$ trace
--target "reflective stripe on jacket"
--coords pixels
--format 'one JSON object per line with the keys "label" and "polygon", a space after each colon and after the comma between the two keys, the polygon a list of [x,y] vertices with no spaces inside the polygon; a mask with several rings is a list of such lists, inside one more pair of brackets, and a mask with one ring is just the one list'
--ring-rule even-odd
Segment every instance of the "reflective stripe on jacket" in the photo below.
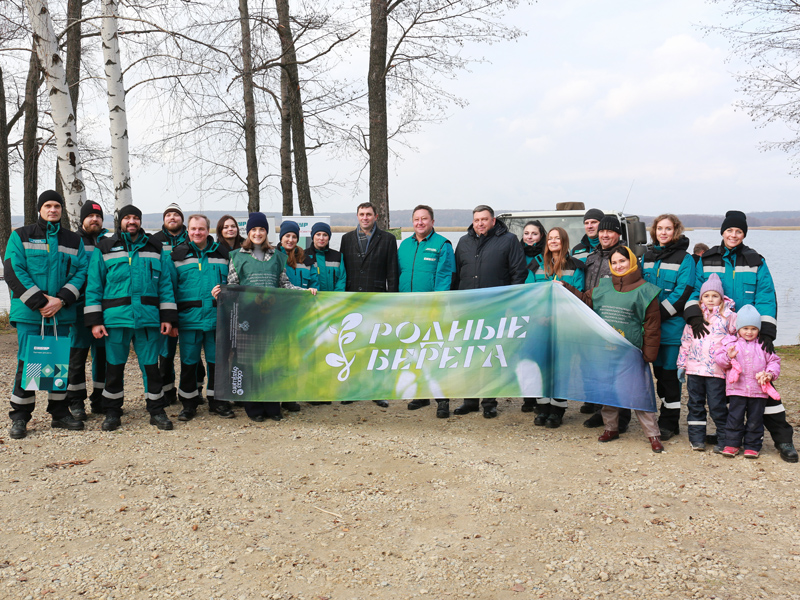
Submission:
{"label": "reflective stripe on jacket", "polygon": [[212,289],[217,285],[227,284],[229,253],[226,245],[216,242],[209,236],[202,250],[190,241],[177,246],[170,255],[170,273],[176,293],[176,301],[178,313],[178,324],[180,329],[207,331],[212,331],[216,329],[217,314],[216,301],[211,294]]}
{"label": "reflective stripe on jacket", "polygon": [[451,242],[441,235],[433,231],[419,243],[414,234],[402,242],[398,247],[399,287],[399,292],[416,292],[447,291],[451,289],[452,281],[452,276],[455,271],[455,258]]}
{"label": "reflective stripe on jacket", "polygon": [[738,311],[747,304],[754,305],[762,318],[761,332],[773,338],[777,336],[777,299],[773,280],[765,260],[754,250],[741,244],[732,250],[727,249],[723,244],[712,248],[705,252],[697,264],[694,290],[685,308],[684,316],[687,320],[694,316],[701,316],[699,297],[701,287],[712,273],[716,273],[720,277],[725,295],[733,300]]}
{"label": "reflective stripe on jacket", "polygon": [[567,257],[561,276],[547,275],[544,267],[543,256],[541,254],[534,257],[528,266],[528,274],[525,283],[533,283],[557,280],[561,280],[571,285],[580,291],[584,291],[584,272],[585,266],[581,261],[572,257]]}
{"label": "reflective stripe on jacket", "polygon": [[279,244],[277,250],[287,258],[285,270],[288,277],[291,283],[296,286],[303,289],[314,288],[318,288],[317,268],[314,260],[305,254],[303,263],[299,264],[292,268],[288,262],[288,255],[285,249]]}
{"label": "reflective stripe on jacket", "polygon": [[124,327],[129,328],[158,327],[162,321],[177,324],[177,311],[170,273],[169,256],[142,230],[134,243],[126,232],[99,241],[91,260],[86,291],[85,322],[88,327],[102,324],[108,327]]}
{"label": "reflective stripe on jacket", "polygon": [[316,263],[318,289],[321,291],[346,291],[346,269],[340,253],[328,247],[321,250],[316,249],[312,244],[306,251],[307,257],[311,258]]}
{"label": "reflective stripe on jacket", "polygon": [[683,318],[683,310],[693,291],[696,277],[695,270],[695,261],[687,251],[689,240],[683,235],[679,240],[662,248],[650,245],[640,261],[644,280],[662,289],[659,295],[661,318],[661,345],[679,345],[686,322]]}
{"label": "reflective stripe on jacket", "polygon": [[49,223],[40,218],[36,223],[19,228],[12,233],[7,245],[4,263],[4,275],[11,297],[10,322],[41,324],[42,316],[39,309],[47,305],[46,295],[62,299],[66,305],[55,314],[58,324],[68,325],[75,322],[76,314],[74,305],[80,297],[80,291],[86,281],[87,265],[82,239],[75,233],[61,228],[60,224]]}

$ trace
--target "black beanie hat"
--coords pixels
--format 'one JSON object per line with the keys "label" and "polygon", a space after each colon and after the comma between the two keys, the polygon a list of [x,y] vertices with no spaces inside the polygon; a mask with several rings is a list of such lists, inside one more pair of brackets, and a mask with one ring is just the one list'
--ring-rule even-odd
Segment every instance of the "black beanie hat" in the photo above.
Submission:
{"label": "black beanie hat", "polygon": [[64,201],[61,195],[57,192],[53,190],[46,190],[39,195],[37,203],[37,213],[41,211],[43,204],[50,201],[55,201],[60,203],[63,209],[64,205]]}
{"label": "black beanie hat", "polygon": [[598,231],[612,231],[616,233],[621,235],[622,231],[621,229],[621,225],[617,217],[613,215],[607,215],[602,218],[598,227]]}
{"label": "black beanie hat", "polygon": [[594,208],[587,210],[583,218],[584,223],[588,220],[596,220],[600,221],[606,216],[601,210]]}
{"label": "black beanie hat", "polygon": [[136,215],[141,221],[142,215],[141,210],[136,207],[132,205],[127,205],[117,210],[117,219],[120,224],[123,218],[129,215]]}
{"label": "black beanie hat", "polygon": [[720,234],[724,233],[726,229],[734,227],[742,230],[746,237],[748,229],[746,217],[745,213],[736,210],[732,210],[727,212],[720,229]]}
{"label": "black beanie hat", "polygon": [[94,214],[98,214],[102,220],[104,217],[102,206],[99,203],[88,201],[83,204],[80,213],[80,219],[81,225],[88,216]]}

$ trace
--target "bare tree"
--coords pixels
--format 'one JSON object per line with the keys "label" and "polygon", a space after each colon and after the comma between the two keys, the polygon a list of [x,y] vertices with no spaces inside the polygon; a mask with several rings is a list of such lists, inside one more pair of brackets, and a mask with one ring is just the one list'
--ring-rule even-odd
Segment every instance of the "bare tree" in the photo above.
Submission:
{"label": "bare tree", "polygon": [[283,59],[281,65],[287,76],[287,98],[289,102],[289,114],[291,122],[292,141],[294,150],[295,182],[298,192],[298,199],[301,215],[314,215],[314,210],[310,192],[303,108],[295,46],[295,41],[292,35],[288,0],[275,0],[278,18],[278,25],[277,29],[281,44]]}
{"label": "bare tree", "polygon": [[242,82],[245,108],[244,119],[245,152],[247,169],[247,178],[248,208],[250,212],[260,211],[260,198],[257,151],[256,146],[256,114],[253,84],[252,49],[252,40],[248,0],[239,0],[239,7],[242,45]]}
{"label": "bare tree", "polygon": [[[301,148],[307,153],[342,142],[348,129],[341,123],[346,105],[355,95],[351,84],[339,82],[327,75],[328,67],[342,59],[334,50],[357,34],[351,18],[337,21],[324,12],[324,3],[302,3],[300,15],[290,14],[289,34],[296,56],[294,61],[284,52],[278,32],[280,24],[274,2],[238,7],[227,13],[224,6],[192,2],[185,11],[186,25],[180,29],[180,45],[176,35],[166,39],[171,48],[161,53],[181,59],[183,65],[162,65],[161,69],[178,74],[188,66],[202,65],[206,72],[199,76],[171,80],[169,90],[151,94],[152,105],[160,106],[158,138],[147,148],[150,155],[169,153],[175,172],[195,174],[205,193],[222,193],[229,197],[251,190],[258,186],[259,206],[263,206],[265,192],[279,188],[277,179],[281,178],[280,195],[287,210],[292,205],[292,180],[309,200],[301,204],[301,212],[311,213],[310,197],[320,185],[331,186],[331,182],[314,185],[309,181],[305,192],[298,172],[309,171],[295,158],[297,172],[291,177],[291,157]],[[281,120],[292,115],[283,109],[292,103],[281,100],[281,73],[289,71],[293,65],[297,70],[296,90],[302,106],[296,113],[304,131],[294,139],[291,125],[284,130],[291,141],[281,147]],[[250,45],[248,53],[242,31],[244,24],[249,24]],[[251,71],[252,75],[252,106],[245,91]],[[249,54],[251,61],[249,67],[243,59]],[[283,156],[281,168],[276,159]]]}
{"label": "bare tree", "polygon": [[117,16],[118,4],[117,0],[102,0],[103,17],[101,29],[108,102],[111,139],[112,172],[115,194],[115,210],[133,203],[129,155],[127,112],[119,43]]}
{"label": "bare tree", "polygon": [[34,46],[44,72],[49,94],[52,115],[55,128],[54,133],[58,150],[59,171],[64,184],[66,207],[73,229],[78,229],[80,208],[85,201],[85,190],[77,142],[77,130],[65,74],[64,63],[60,55],[50,12],[45,0],[26,0],[33,31]]}
{"label": "bare tree", "polygon": [[[65,73],[67,85],[69,90],[73,113],[77,130],[78,124],[77,118],[78,112],[78,104],[80,89],[81,37],[82,33],[81,22],[83,7],[83,0],[67,0],[67,27],[65,32],[66,40],[66,53]],[[55,188],[58,193],[64,194],[58,163],[56,161]],[[64,211],[61,222],[65,226],[69,226],[69,217],[68,212]]]}
{"label": "bare tree", "polygon": [[35,48],[30,53],[28,73],[26,81],[24,107],[25,117],[24,121],[22,145],[23,149],[23,185],[24,223],[29,224],[35,222],[37,218],[36,208],[38,188],[38,168],[40,149],[38,134],[39,115],[38,104],[38,92],[42,81],[39,61]]}
{"label": "bare tree", "polygon": [[800,63],[797,58],[800,54],[799,20],[800,6],[796,0],[711,0],[717,4],[726,6],[725,17],[734,22],[732,26],[707,26],[705,30],[723,34],[730,41],[734,53],[747,63],[749,68],[734,74],[740,85],[739,91],[745,96],[736,106],[746,111],[759,128],[771,123],[782,122],[793,134],[786,140],[761,142],[764,150],[780,150],[790,155],[793,175],[800,175]]}
{"label": "bare tree", "polygon": [[[474,60],[462,55],[463,47],[469,43],[489,43],[501,40],[512,40],[523,34],[519,29],[503,23],[502,18],[508,10],[517,6],[519,0],[370,0],[370,26],[371,30],[368,80],[369,133],[354,138],[369,155],[369,199],[377,208],[380,227],[389,227],[389,179],[388,174],[389,140],[414,131],[421,123],[441,120],[444,116],[444,107],[449,103],[464,104],[463,100],[446,91],[438,82],[441,78],[451,78]],[[396,119],[390,128],[389,106],[394,109]]]}
{"label": "bare tree", "polygon": [[0,257],[4,257],[6,248],[11,232],[10,187],[9,152],[9,132],[13,125],[7,121],[5,86],[2,67],[0,67]]}
{"label": "bare tree", "polygon": [[[280,128],[280,166],[281,174],[280,183],[282,195],[282,214],[286,216],[293,215],[293,185],[291,151],[292,136],[289,97],[289,77],[287,71],[284,67],[281,71],[280,81],[281,85],[281,92],[280,113],[281,117]],[[282,57],[284,63],[288,60],[286,56]]]}

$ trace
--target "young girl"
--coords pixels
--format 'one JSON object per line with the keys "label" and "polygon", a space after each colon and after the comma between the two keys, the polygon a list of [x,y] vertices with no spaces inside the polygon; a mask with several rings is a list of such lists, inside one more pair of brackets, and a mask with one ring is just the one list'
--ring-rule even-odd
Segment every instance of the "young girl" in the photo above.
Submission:
{"label": "young girl", "polygon": [[[628,247],[620,246],[613,251],[609,259],[611,278],[602,278],[596,288],[582,293],[568,283],[564,286],[583,301],[630,342],[641,350],[644,362],[653,362],[658,354],[660,342],[660,312],[658,298],[660,289],[644,280],[634,253]],[[664,451],[655,414],[637,410],[635,414],[650,442],[653,452],[659,453]],[[601,410],[605,431],[597,440],[601,442],[608,442],[619,438],[619,407],[603,406]]]}
{"label": "young girl", "polygon": [[[726,428],[725,448],[721,454],[731,458],[737,455],[743,444],[745,458],[757,459],[762,446],[764,429],[763,418],[766,402],[770,392],[774,393],[771,384],[780,374],[780,358],[775,354],[764,350],[758,339],[761,323],[761,316],[753,305],[745,305],[737,314],[738,337],[729,336],[724,340],[721,348],[717,351],[716,362],[728,373],[726,389],[729,401],[729,410]],[[745,414],[748,420],[745,425]]]}
{"label": "young girl", "polygon": [[[677,361],[679,379],[683,380],[686,374],[688,394],[688,435],[692,449],[696,451],[705,451],[706,440],[715,442],[715,453],[721,453],[725,445],[725,428],[728,416],[725,388],[725,374],[717,364],[715,358],[724,338],[736,333],[736,315],[733,311],[733,301],[724,295],[721,281],[717,274],[711,274],[709,278],[701,287],[700,300],[704,320],[708,325],[709,334],[702,338],[694,338],[692,326],[686,325],[682,334],[680,350]],[[706,404],[716,427],[716,439],[706,437],[706,425],[707,421]]]}

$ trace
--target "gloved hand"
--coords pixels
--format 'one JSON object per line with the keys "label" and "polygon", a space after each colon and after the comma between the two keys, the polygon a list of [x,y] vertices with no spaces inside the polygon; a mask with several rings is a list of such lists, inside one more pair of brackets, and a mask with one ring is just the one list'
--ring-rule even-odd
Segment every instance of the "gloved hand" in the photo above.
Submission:
{"label": "gloved hand", "polygon": [[774,339],[771,335],[761,332],[758,339],[762,347],[765,351],[769,353],[774,354]]}
{"label": "gloved hand", "polygon": [[688,324],[692,327],[694,339],[701,339],[705,337],[709,332],[708,328],[706,327],[706,323],[701,316],[695,316],[688,319]]}
{"label": "gloved hand", "polygon": [[685,377],[686,373],[686,372],[685,368],[678,368],[677,373],[678,380],[682,383],[685,383],[686,379]]}
{"label": "gloved hand", "polygon": [[663,323],[669,319],[670,319],[672,315],[670,315],[666,308],[662,305],[659,305],[661,322]]}

